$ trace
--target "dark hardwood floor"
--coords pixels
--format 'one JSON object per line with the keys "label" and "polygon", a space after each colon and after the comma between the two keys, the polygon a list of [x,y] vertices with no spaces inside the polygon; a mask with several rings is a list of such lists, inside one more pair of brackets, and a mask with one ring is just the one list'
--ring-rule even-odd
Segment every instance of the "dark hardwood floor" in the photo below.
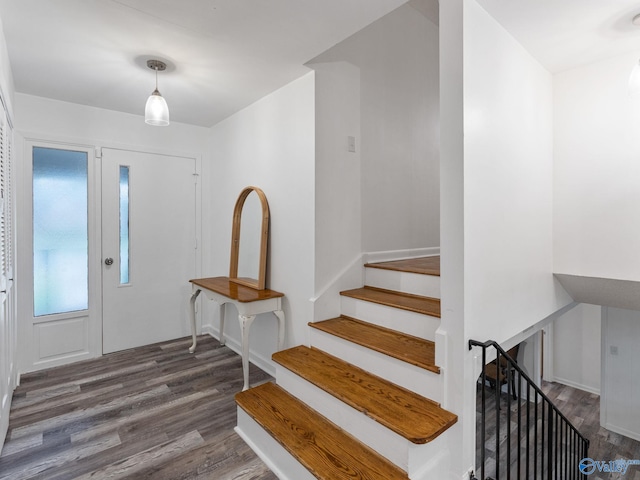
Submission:
{"label": "dark hardwood floor", "polygon": [[[0,480],[36,479],[49,480],[78,479],[135,479],[174,480],[206,479],[225,480],[276,480],[276,478],[234,431],[236,416],[234,396],[242,387],[241,358],[209,336],[201,336],[196,355],[188,354],[189,339],[182,339],[111,354],[92,360],[24,375],[12,401],[8,439],[0,456]],[[599,396],[554,383],[544,383],[543,389],[563,412],[591,441],[589,456],[597,460],[640,459],[640,443],[602,428],[599,424]],[[594,473],[588,480],[606,480],[616,478],[640,480],[640,467],[631,466],[625,477]],[[268,375],[252,365],[250,378],[253,385],[269,380]],[[487,440],[489,454],[495,447],[495,436]],[[506,416],[506,394],[502,394],[502,412]],[[512,431],[518,427],[512,415]],[[490,458],[486,475],[491,472]],[[512,412],[518,403],[512,401]],[[507,436],[501,435],[503,446]],[[493,402],[491,393],[486,400]]]}
{"label": "dark hardwood floor", "polygon": [[[593,394],[557,383],[543,382],[542,389],[555,405],[590,442],[589,457],[595,460],[640,459],[640,442],[607,430],[600,426],[600,399],[598,395]],[[503,391],[500,400],[501,404],[500,415],[501,420],[500,441],[500,478],[507,478],[506,465],[511,465],[510,479],[535,479],[532,467],[527,474],[522,464],[518,475],[517,461],[518,415],[518,401],[511,399],[510,404],[511,408],[507,409],[508,397]],[[487,429],[485,440],[486,456],[484,478],[495,478],[496,440],[495,427]],[[616,478],[627,480],[640,480],[640,467],[631,465],[625,475],[595,472],[588,476],[589,480],[608,480]],[[481,476],[480,444],[481,446],[480,423],[481,402],[480,387],[478,383],[477,408],[477,457],[476,464],[478,468],[476,475],[480,480]],[[495,425],[496,412],[495,395],[493,389],[486,387],[485,392],[488,423]],[[527,410],[525,402],[520,406],[522,463],[525,463],[526,420]],[[507,414],[510,410],[511,458],[507,462]],[[531,425],[530,434],[530,441],[533,446],[534,409],[530,406],[529,411]],[[567,461],[568,468],[572,466],[576,469],[581,458],[575,457]],[[538,446],[536,459],[540,462],[542,449]],[[538,435],[541,436],[541,421],[538,421]],[[572,473],[568,473],[566,478],[578,478]],[[533,464],[533,450],[531,450],[530,463]],[[562,479],[565,474],[561,472],[558,478]],[[538,472],[537,478],[543,478]]]}
{"label": "dark hardwood floor", "polygon": [[[73,479],[133,479],[176,480],[201,479],[276,480],[275,476],[233,430],[236,424],[236,406],[233,396],[243,388],[241,358],[209,336],[201,336],[195,356],[187,352],[191,339],[182,339],[106,355],[97,359],[24,375],[14,394],[11,411],[8,438],[0,456],[0,480],[33,479],[52,480]],[[250,380],[253,386],[271,378],[252,364]]]}

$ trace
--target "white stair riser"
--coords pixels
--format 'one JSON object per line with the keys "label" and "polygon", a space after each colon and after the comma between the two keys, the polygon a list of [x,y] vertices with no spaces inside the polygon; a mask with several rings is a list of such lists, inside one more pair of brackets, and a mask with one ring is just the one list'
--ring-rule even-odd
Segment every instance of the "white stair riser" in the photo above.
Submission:
{"label": "white stair riser", "polygon": [[341,428],[404,470],[408,471],[409,461],[409,452],[410,442],[377,422],[282,366],[277,364],[277,384]]}
{"label": "white stair riser", "polygon": [[398,331],[421,338],[435,341],[435,333],[440,324],[440,319],[435,317],[384,305],[344,296],[341,296],[341,313],[344,315]]}
{"label": "white stair riser", "polygon": [[435,276],[389,270],[369,267],[365,269],[365,285],[407,293],[435,298],[440,298],[440,276]]}
{"label": "white stair riser", "polygon": [[371,373],[440,403],[442,402],[443,392],[442,376],[435,373],[351,342],[311,327],[311,345],[323,351],[361,368]]}
{"label": "white stair riser", "polygon": [[428,480],[448,478],[449,474],[448,468],[449,462],[449,449],[447,440],[450,430],[447,430],[442,434],[431,442],[424,445],[415,445],[410,448],[409,455],[409,475],[411,480]]}
{"label": "white stair riser", "polygon": [[240,436],[277,476],[281,480],[317,480],[315,476],[313,475],[300,463],[276,440],[251,417],[242,408],[237,407],[237,426],[235,430]]}

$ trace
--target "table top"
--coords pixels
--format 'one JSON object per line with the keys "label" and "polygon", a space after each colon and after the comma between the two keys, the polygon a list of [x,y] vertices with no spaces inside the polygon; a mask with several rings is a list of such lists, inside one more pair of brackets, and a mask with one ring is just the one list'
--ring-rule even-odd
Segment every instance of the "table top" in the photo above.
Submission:
{"label": "table top", "polygon": [[267,289],[259,290],[232,282],[229,277],[207,277],[209,278],[192,279],[188,281],[193,284],[204,289],[217,293],[242,303],[246,303],[283,297],[283,293]]}

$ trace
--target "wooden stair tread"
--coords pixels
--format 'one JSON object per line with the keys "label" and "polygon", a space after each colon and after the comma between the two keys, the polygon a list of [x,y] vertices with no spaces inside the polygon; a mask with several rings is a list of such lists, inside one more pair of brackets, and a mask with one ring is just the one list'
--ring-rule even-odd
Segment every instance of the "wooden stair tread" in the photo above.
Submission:
{"label": "wooden stair tread", "polygon": [[457,421],[457,416],[443,409],[435,402],[406,389],[391,383],[319,350],[301,346],[275,353],[272,358],[276,362],[345,403],[415,444],[424,444],[434,439]]}
{"label": "wooden stair tread", "polygon": [[440,256],[429,256],[427,257],[422,257],[409,259],[365,264],[365,267],[382,269],[435,276],[440,276]]}
{"label": "wooden stair tread", "polygon": [[368,286],[364,287],[340,292],[341,295],[406,310],[440,318],[440,300],[435,298],[427,297]]}
{"label": "wooden stair tread", "polygon": [[236,394],[236,403],[260,425],[306,468],[319,479],[335,480],[348,478],[355,480],[409,480],[407,474],[398,467],[350,435],[278,386],[272,383],[267,383]]}
{"label": "wooden stair tread", "polygon": [[309,324],[310,327],[314,328],[408,363],[431,371],[435,373],[440,373],[440,368],[435,365],[435,346],[434,342],[348,317],[343,315],[337,318]]}

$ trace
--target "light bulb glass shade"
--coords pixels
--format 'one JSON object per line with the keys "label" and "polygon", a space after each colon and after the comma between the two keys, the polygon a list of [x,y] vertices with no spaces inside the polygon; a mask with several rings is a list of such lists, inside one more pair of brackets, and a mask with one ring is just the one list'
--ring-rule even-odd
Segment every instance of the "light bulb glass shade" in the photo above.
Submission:
{"label": "light bulb glass shade", "polygon": [[156,126],[165,126],[169,125],[170,121],[168,105],[157,89],[149,96],[149,97],[146,103],[145,110],[145,123]]}
{"label": "light bulb glass shade", "polygon": [[632,71],[629,80],[629,85],[628,89],[629,95],[634,96],[640,95],[640,62],[635,65]]}

